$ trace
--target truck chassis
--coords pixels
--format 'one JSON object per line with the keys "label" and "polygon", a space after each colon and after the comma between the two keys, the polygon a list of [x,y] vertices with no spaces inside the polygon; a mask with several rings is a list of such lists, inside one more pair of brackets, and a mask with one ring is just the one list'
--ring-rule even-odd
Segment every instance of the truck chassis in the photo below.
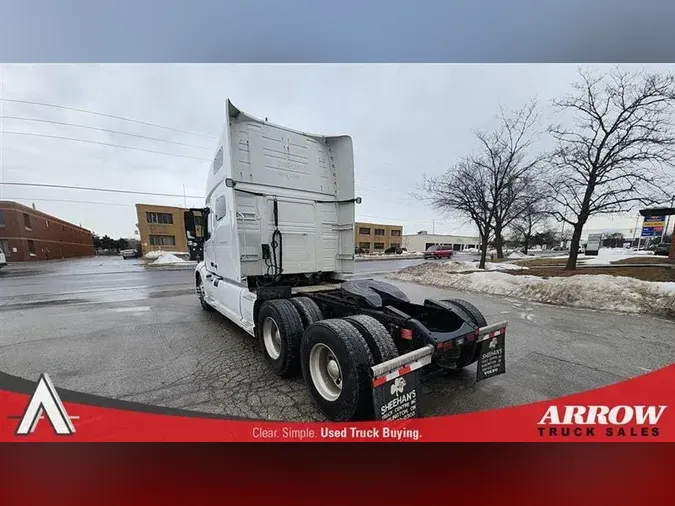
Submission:
{"label": "truck chassis", "polygon": [[[412,304],[405,293],[389,283],[368,279],[347,281],[337,284],[293,288],[289,285],[261,286],[251,291],[255,296],[253,333],[259,340],[268,365],[278,376],[287,377],[301,374],[313,401],[326,418],[333,421],[372,420],[398,420],[420,416],[419,393],[421,370],[459,370],[478,361],[477,382],[505,372],[504,339],[508,322],[504,321],[489,325],[477,307],[462,299],[425,300],[423,304]],[[198,283],[197,292],[205,309],[211,309]]]}

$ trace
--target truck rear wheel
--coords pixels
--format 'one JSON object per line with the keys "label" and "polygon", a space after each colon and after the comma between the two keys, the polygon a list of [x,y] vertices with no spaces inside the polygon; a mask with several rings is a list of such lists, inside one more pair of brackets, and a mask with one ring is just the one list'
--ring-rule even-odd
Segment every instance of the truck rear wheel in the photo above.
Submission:
{"label": "truck rear wheel", "polygon": [[290,301],[298,312],[301,318],[303,325],[303,330],[310,326],[312,324],[323,319],[323,316],[321,311],[317,304],[311,299],[307,297],[294,297],[290,299]]}
{"label": "truck rear wheel", "polygon": [[[471,321],[471,322],[480,328],[487,325],[486,319],[477,307],[465,300],[461,299],[447,299],[441,301],[457,307],[468,315]],[[464,344],[456,364],[457,369],[461,369],[473,363],[477,360],[480,347],[478,341],[470,344]]]}
{"label": "truck rear wheel", "polygon": [[312,324],[305,332],[301,348],[301,364],[304,381],[313,401],[325,416],[332,421],[362,420],[372,418],[373,410],[371,388],[370,368],[373,364],[373,359],[365,340],[353,325],[339,319],[328,319]]}
{"label": "truck rear wheel", "polygon": [[297,372],[300,345],[303,329],[301,317],[291,302],[285,299],[276,299],[264,302],[259,311],[257,323],[257,331],[260,343],[267,362],[271,369],[279,376],[289,376]]}
{"label": "truck rear wheel", "polygon": [[398,350],[390,334],[382,324],[376,319],[367,315],[354,315],[343,319],[355,326],[368,345],[370,351],[373,357],[375,365],[392,359],[399,356]]}

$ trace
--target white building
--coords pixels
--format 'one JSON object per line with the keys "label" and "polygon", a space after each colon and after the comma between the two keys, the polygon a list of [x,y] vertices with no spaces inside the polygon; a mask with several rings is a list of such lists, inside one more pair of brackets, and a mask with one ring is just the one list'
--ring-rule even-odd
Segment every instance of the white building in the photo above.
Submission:
{"label": "white building", "polygon": [[447,245],[452,246],[453,250],[460,251],[470,248],[479,248],[479,237],[459,236],[451,235],[429,234],[425,231],[421,231],[413,235],[403,235],[402,246],[410,252],[421,252],[426,251],[431,245]]}

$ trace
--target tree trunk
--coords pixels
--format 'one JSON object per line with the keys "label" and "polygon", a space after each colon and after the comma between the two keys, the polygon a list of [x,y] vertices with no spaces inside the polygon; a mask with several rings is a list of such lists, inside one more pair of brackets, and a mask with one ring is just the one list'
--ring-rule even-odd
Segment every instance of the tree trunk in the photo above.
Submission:
{"label": "tree trunk", "polygon": [[485,269],[487,251],[489,239],[488,235],[487,234],[482,238],[481,245],[481,256],[479,264],[479,269]]}
{"label": "tree trunk", "polygon": [[502,231],[501,227],[495,227],[495,245],[497,253],[497,259],[502,259],[504,258],[503,249],[503,242]]}
{"label": "tree trunk", "polygon": [[575,224],[570,246],[570,252],[566,266],[564,270],[576,270],[576,265],[578,256],[578,252],[584,223],[579,222]]}
{"label": "tree trunk", "polygon": [[523,250],[525,255],[529,254],[528,253],[530,237],[527,235],[525,235],[524,238],[524,248]]}

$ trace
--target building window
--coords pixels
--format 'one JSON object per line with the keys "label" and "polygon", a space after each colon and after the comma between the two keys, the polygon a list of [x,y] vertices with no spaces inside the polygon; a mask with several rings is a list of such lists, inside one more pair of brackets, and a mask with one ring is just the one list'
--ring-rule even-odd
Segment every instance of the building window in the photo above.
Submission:
{"label": "building window", "polygon": [[0,210],[0,227],[4,227],[5,225],[4,215],[4,211]]}
{"label": "building window", "polygon": [[150,235],[149,237],[150,245],[155,246],[176,246],[176,241],[175,236],[171,235]]}
{"label": "building window", "polygon": [[30,215],[26,214],[28,213],[23,213],[23,215],[24,227],[27,229],[32,229],[31,226]]}
{"label": "building window", "polygon": [[368,242],[360,242],[359,245],[359,249],[368,250],[370,249],[370,243]]}
{"label": "building window", "polygon": [[394,237],[400,237],[401,235],[401,231],[399,230],[391,230],[391,236]]}
{"label": "building window", "polygon": [[35,256],[35,245],[33,240],[28,240],[28,245],[29,253],[31,256]]}
{"label": "building window", "polygon": [[146,212],[146,218],[148,223],[165,224],[173,224],[173,215],[170,213],[162,213]]}
{"label": "building window", "polygon": [[364,227],[360,227],[359,230],[359,234],[362,235],[370,235],[371,232],[369,231],[372,229]]}
{"label": "building window", "polygon": [[0,240],[0,248],[7,258],[11,258],[11,251],[8,240]]}
{"label": "building window", "polygon": [[50,225],[49,220],[45,220],[46,228],[49,228]]}
{"label": "building window", "polygon": [[378,229],[376,228],[374,232],[374,235],[379,236],[384,236],[385,234],[385,229]]}
{"label": "building window", "polygon": [[374,243],[374,249],[376,250],[380,250],[384,249],[384,243],[376,243],[378,242]]}

